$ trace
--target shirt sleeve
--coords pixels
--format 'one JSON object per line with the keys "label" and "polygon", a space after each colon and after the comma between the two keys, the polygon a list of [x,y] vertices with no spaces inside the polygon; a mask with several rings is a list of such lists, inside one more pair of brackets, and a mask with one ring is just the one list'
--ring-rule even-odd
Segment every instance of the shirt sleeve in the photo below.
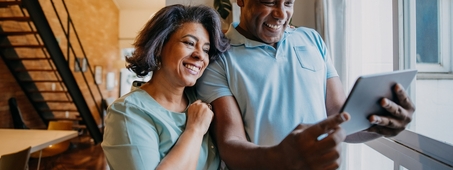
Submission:
{"label": "shirt sleeve", "polygon": [[228,74],[225,59],[225,55],[228,53],[224,53],[219,59],[209,65],[204,72],[202,76],[198,80],[196,85],[196,89],[198,98],[205,102],[210,103],[216,99],[225,96],[231,96],[232,94],[230,90],[228,82],[227,75]]}
{"label": "shirt sleeve", "polygon": [[324,41],[318,32],[317,32],[313,30],[313,31],[316,36],[316,42],[323,56],[326,66],[326,75],[327,79],[338,76],[338,74],[336,70],[333,62],[331,58],[330,51],[327,47]]}
{"label": "shirt sleeve", "polygon": [[332,61],[331,56],[330,56],[328,51],[327,53],[326,51],[325,56],[327,71],[327,79],[334,77],[335,77],[339,76]]}
{"label": "shirt sleeve", "polygon": [[155,169],[161,160],[159,152],[159,138],[155,127],[149,119],[145,117],[145,112],[132,104],[124,103],[114,103],[109,107],[107,116],[105,122],[105,126],[104,139],[102,145],[106,158],[111,169],[115,169],[119,170],[124,169]]}

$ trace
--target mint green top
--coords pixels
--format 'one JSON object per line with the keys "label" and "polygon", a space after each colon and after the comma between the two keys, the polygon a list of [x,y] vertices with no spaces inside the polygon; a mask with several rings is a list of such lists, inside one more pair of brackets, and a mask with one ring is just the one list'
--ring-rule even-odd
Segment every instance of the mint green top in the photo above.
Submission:
{"label": "mint green top", "polygon": [[[177,141],[179,137],[185,129],[186,118],[185,109],[184,113],[180,113],[169,111],[156,102],[147,92],[141,89],[137,89],[121,97],[109,106],[107,115],[105,121],[105,126],[104,139],[101,145],[103,149],[108,163],[111,169],[121,170],[126,169],[130,170],[135,169],[155,169],[160,162],[168,153]],[[203,138],[201,149],[197,166],[197,170],[208,169],[218,169],[220,164],[219,156],[208,133]],[[189,103],[193,103],[196,99],[195,91],[191,88],[186,88],[185,95],[189,98]]]}

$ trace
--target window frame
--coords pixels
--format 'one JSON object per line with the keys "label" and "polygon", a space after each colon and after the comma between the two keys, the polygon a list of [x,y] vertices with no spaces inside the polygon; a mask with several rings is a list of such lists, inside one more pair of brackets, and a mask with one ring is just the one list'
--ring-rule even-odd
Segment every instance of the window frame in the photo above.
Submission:
{"label": "window frame", "polygon": [[[453,13],[451,9],[453,9],[453,4],[451,0],[439,0],[439,12],[438,16],[439,20],[439,53],[439,57],[440,63],[433,64],[425,63],[417,63],[416,66],[420,73],[431,73],[425,75],[421,77],[426,79],[430,77],[433,77],[432,73],[437,74],[451,74],[453,70],[452,68],[453,64],[452,54],[453,54],[451,46],[453,45],[453,39],[451,34],[452,26],[452,22],[453,16],[452,18]],[[407,6],[402,10],[409,11],[415,11],[408,13],[410,18],[415,18],[409,22],[415,22],[416,9],[416,4]],[[434,76],[437,79],[449,78],[451,77],[439,76]],[[413,29],[414,33],[416,30],[415,24],[407,29]],[[417,40],[414,38],[414,43]]]}
{"label": "window frame", "polygon": [[[398,135],[392,138],[381,138],[367,142],[365,144],[394,161],[394,169],[401,169],[401,166],[412,169],[423,169],[424,166],[428,167],[436,167],[438,169],[451,169],[453,166],[453,157],[450,156],[453,151],[453,146],[425,136],[415,132],[404,130]],[[394,70],[409,69],[418,67],[415,56],[416,52],[416,30],[411,28],[415,28],[415,1],[411,0],[392,0],[393,24],[393,50]],[[415,83],[412,83],[407,92],[415,104]],[[450,41],[450,45],[452,45],[453,35],[449,35]],[[453,2],[450,2],[449,8],[453,10]],[[449,17],[453,18],[453,12],[450,13]],[[450,50],[450,57],[452,57],[452,50]],[[453,65],[450,59],[450,67]],[[421,73],[419,68],[419,75],[424,73]],[[413,125],[410,123],[409,128]],[[447,0],[441,0],[445,2]],[[452,22],[450,22],[451,27]]]}

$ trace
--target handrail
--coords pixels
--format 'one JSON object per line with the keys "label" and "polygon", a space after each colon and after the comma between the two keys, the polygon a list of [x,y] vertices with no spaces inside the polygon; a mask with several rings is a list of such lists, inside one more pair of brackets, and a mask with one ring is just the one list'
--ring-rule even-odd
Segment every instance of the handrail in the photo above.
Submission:
{"label": "handrail", "polygon": [[82,66],[80,62],[78,62],[76,52],[74,51],[74,47],[71,43],[70,36],[71,27],[74,33],[79,47],[82,52],[83,56],[81,56],[85,59],[87,68],[88,68],[90,76],[92,77],[93,83],[94,83],[96,87],[97,93],[100,97],[101,98],[99,102],[96,102],[96,100],[93,91],[95,91],[91,88],[86,76],[84,72],[81,72],[85,83],[89,91],[91,97],[94,102],[101,119],[102,126],[104,126],[102,104],[103,96],[98,84],[95,81],[95,75],[90,65],[85,51],[83,47],[78,34],[73,23],[69,13],[68,9],[64,0],[61,0],[64,6],[65,11],[67,16],[67,26],[66,30],[62,22],[62,18],[61,18],[53,0],[51,0],[51,3],[60,25],[62,29],[65,34],[67,41],[67,52],[66,56],[68,64],[68,66],[71,59],[70,50],[74,58],[74,60],[78,66],[78,67],[82,69]]}
{"label": "handrail", "polygon": [[[73,100],[73,102],[76,106],[82,118],[85,123],[87,128],[95,143],[102,142],[102,134],[98,124],[95,120],[86,100],[86,99],[90,99],[84,96],[78,83],[72,71],[67,63],[67,57],[63,54],[61,44],[59,44],[51,27],[38,0],[22,0],[23,6],[26,8],[30,15],[30,17],[34,23],[53,61]],[[85,82],[88,86],[87,88],[91,89],[87,82]],[[91,99],[95,100],[94,97],[93,95]],[[94,100],[95,105],[98,103]],[[103,95],[99,92],[99,96]],[[103,99],[100,100],[100,104]]]}
{"label": "handrail", "polygon": [[[46,52],[44,48],[41,48],[41,50],[43,53],[45,57],[45,58],[50,59],[50,57],[47,52]],[[33,36],[39,45],[43,45],[41,41],[39,41],[37,34],[34,34]],[[47,62],[52,69],[56,69],[50,60],[47,60]],[[57,73],[58,72],[54,72],[54,74],[57,80],[61,81],[60,75],[59,77]],[[30,22],[27,22],[27,24],[30,29],[35,31]],[[27,16],[23,8],[20,8],[21,12],[23,16]],[[71,98],[69,94],[67,92],[65,95],[68,100],[72,99]],[[66,86],[63,86],[63,82],[58,83],[62,89]],[[47,124],[47,121],[44,122]]]}
{"label": "handrail", "polygon": [[397,136],[392,138],[381,138],[374,140],[366,142],[365,144],[392,160],[394,161],[394,169],[399,170],[401,165],[408,169],[421,170],[425,169],[448,170],[453,170],[453,159],[451,151],[453,151],[453,146],[445,144],[436,140],[405,130]]}

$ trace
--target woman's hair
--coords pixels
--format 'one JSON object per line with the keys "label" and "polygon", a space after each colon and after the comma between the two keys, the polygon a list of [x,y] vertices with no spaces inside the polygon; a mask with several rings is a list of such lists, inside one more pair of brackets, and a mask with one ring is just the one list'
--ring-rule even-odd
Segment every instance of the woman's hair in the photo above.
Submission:
{"label": "woman's hair", "polygon": [[157,12],[152,19],[148,21],[137,37],[134,43],[135,50],[131,56],[126,57],[127,62],[126,67],[135,72],[139,76],[146,76],[151,71],[156,70],[159,66],[161,52],[163,47],[167,42],[173,33],[181,27],[185,23],[193,22],[196,23],[200,23],[208,31],[210,43],[210,48],[208,53],[211,61],[213,61],[219,57],[221,53],[225,52],[229,47],[229,40],[226,38],[221,29],[221,25],[219,15],[215,10],[209,7],[201,5],[197,6],[185,6],[177,4],[177,5],[166,6]]}

